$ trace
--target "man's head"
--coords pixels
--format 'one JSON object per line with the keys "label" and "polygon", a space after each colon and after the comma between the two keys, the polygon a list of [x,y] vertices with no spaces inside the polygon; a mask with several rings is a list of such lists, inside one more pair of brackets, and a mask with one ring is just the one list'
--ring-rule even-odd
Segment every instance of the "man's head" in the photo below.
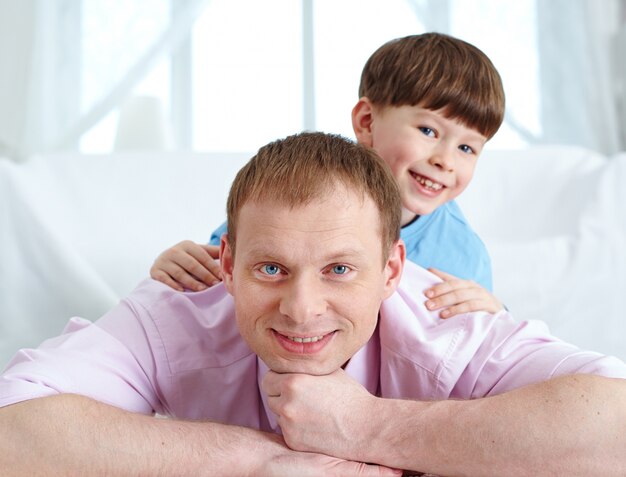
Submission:
{"label": "man's head", "polygon": [[220,260],[225,286],[234,297],[239,330],[251,348],[275,371],[326,374],[338,369],[369,339],[375,328],[381,302],[393,293],[399,280],[404,260],[404,247],[399,239],[400,205],[398,189],[388,169],[375,152],[338,136],[316,133],[302,133],[267,145],[239,172],[231,188],[227,207],[229,236],[222,239]]}
{"label": "man's head", "polygon": [[418,215],[429,214],[442,204],[455,198],[465,189],[472,177],[476,160],[484,145],[498,130],[503,120],[505,103],[503,87],[499,74],[487,56],[476,47],[460,39],[437,33],[428,33],[395,39],[385,44],[372,54],[363,69],[359,91],[360,98],[352,113],[353,128],[359,142],[374,148],[389,165],[400,187],[403,206],[403,225]]}
{"label": "man's head", "polygon": [[376,232],[382,239],[384,256],[399,237],[399,215],[400,205],[397,187],[388,169],[375,152],[369,148],[360,146],[340,136],[322,133],[303,133],[272,142],[261,148],[258,152],[238,173],[232,185],[227,203],[227,218],[230,246],[234,251],[237,233],[239,212],[246,202],[263,201],[274,202],[291,207],[304,206],[314,201],[337,193],[338,188],[351,188],[364,199],[368,196],[373,200],[380,214],[380,226]]}

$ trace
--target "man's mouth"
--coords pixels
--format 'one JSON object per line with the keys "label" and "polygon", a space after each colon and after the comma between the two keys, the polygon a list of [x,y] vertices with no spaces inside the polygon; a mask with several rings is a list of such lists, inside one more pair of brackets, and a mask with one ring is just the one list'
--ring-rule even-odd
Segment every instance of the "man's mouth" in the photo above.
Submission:
{"label": "man's mouth", "polygon": [[296,336],[285,333],[283,333],[273,330],[274,335],[276,338],[278,343],[288,352],[298,354],[314,354],[320,351],[328,344],[337,331],[332,331],[327,333],[305,336]]}
{"label": "man's mouth", "polygon": [[445,187],[443,184],[436,182],[428,178],[413,172],[410,173],[416,181],[422,185],[426,189],[434,191],[438,191]]}
{"label": "man's mouth", "polygon": [[316,342],[324,338],[325,335],[321,335],[317,336],[309,337],[305,337],[285,336],[289,339],[297,343],[307,343]]}

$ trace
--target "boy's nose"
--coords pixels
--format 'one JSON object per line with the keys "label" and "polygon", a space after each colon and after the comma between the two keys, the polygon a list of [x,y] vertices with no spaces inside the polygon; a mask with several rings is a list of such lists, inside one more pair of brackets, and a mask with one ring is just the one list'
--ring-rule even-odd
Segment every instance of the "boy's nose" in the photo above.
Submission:
{"label": "boy's nose", "polygon": [[309,278],[302,276],[293,279],[288,286],[284,287],[284,295],[281,297],[279,309],[280,313],[291,318],[294,322],[303,323],[309,320],[314,319],[324,314],[327,309],[327,303],[319,280],[314,278]]}
{"label": "boy's nose", "polygon": [[454,168],[454,151],[452,151],[448,148],[443,145],[441,145],[434,150],[430,158],[429,162],[436,167],[445,171],[452,171]]}

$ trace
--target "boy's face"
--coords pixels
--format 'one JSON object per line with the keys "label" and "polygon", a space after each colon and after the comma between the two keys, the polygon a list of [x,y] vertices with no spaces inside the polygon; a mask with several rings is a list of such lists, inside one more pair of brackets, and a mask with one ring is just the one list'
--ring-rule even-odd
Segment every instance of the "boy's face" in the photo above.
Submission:
{"label": "boy's face", "polygon": [[237,322],[240,332],[252,350],[274,371],[321,375],[333,372],[346,363],[352,355],[368,341],[376,326],[381,302],[393,293],[401,273],[404,257],[403,243],[399,242],[393,246],[388,259],[384,263],[378,211],[370,197],[364,201],[350,190],[339,188],[331,195],[303,206],[291,207],[269,202],[245,203],[238,216],[235,256],[224,237],[222,241],[221,262],[225,285],[235,300]]}
{"label": "boy's face", "polygon": [[376,108],[366,98],[362,98],[353,111],[353,123],[357,139],[362,143],[374,148],[390,167],[399,185],[403,206],[402,225],[409,222],[417,215],[427,215],[443,204],[457,197],[467,186],[472,178],[478,157],[487,139],[480,133],[463,125],[455,120],[447,119],[441,112],[425,109],[418,106],[407,106]]}

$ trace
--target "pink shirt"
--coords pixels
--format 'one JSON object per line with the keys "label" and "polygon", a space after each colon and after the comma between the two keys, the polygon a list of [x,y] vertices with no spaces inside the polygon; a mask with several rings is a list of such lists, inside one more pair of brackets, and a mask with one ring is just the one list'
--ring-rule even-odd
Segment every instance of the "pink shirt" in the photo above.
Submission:
{"label": "pink shirt", "polygon": [[[267,406],[259,384],[267,368],[249,348],[239,334],[234,317],[234,302],[221,284],[202,292],[177,292],[156,281],[146,280],[115,308],[93,324],[85,319],[72,318],[61,336],[47,340],[39,348],[18,351],[0,378],[0,406],[57,393],[78,393],[134,412],[162,414],[182,418],[214,420],[267,430],[278,430],[274,416]],[[626,364],[615,358],[581,350],[550,335],[545,325],[539,321],[517,322],[505,311],[497,314],[473,313],[442,320],[424,307],[425,298],[421,292],[439,280],[435,276],[408,262],[398,291],[382,305],[378,327],[369,342],[355,354],[346,367],[346,372],[362,384],[372,393],[383,397],[428,400],[452,398],[468,399],[496,394],[558,375],[584,373],[626,378]]]}

